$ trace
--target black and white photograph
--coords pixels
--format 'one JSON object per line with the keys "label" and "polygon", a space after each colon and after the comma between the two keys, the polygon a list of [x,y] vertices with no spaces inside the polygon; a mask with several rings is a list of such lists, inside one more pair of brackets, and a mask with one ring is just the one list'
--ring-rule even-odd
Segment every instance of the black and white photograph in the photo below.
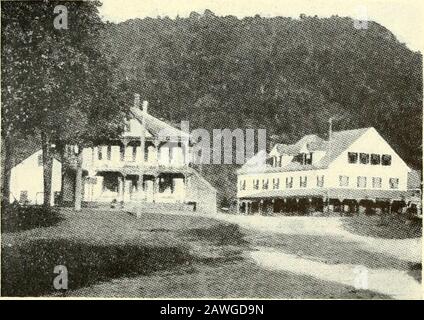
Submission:
{"label": "black and white photograph", "polygon": [[[172,306],[172,299],[215,299],[223,302],[201,310],[205,315],[253,315],[265,312],[258,299],[299,300],[422,300],[422,189],[424,2],[409,0],[315,0],[180,0],[38,1],[1,1],[1,299],[167,299],[156,315],[183,315],[189,319],[200,309]],[[229,299],[240,299],[239,304],[225,304]]]}

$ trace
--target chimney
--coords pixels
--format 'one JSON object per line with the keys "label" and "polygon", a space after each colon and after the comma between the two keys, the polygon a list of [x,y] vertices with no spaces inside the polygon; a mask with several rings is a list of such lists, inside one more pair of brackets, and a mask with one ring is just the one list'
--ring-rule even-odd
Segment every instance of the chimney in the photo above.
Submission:
{"label": "chimney", "polygon": [[148,110],[148,101],[144,100],[142,104],[142,108],[143,112],[147,114]]}
{"label": "chimney", "polygon": [[137,93],[135,93],[134,96],[134,107],[136,108],[140,108],[140,95]]}

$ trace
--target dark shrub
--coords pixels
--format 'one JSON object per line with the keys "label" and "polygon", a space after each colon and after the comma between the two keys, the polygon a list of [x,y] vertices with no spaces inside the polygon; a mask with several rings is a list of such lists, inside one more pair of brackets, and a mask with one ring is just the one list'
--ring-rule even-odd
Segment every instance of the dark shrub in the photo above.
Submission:
{"label": "dark shrub", "polygon": [[42,206],[23,206],[17,203],[12,204],[8,204],[2,203],[1,222],[2,232],[14,232],[26,230],[38,227],[47,227],[55,224],[62,220],[61,217],[56,209]]}
{"label": "dark shrub", "polygon": [[191,229],[186,232],[193,237],[200,240],[204,240],[212,242],[218,245],[239,245],[248,243],[243,239],[244,235],[241,231],[239,226],[234,224],[225,224],[221,223],[211,227],[205,228],[201,228]]}

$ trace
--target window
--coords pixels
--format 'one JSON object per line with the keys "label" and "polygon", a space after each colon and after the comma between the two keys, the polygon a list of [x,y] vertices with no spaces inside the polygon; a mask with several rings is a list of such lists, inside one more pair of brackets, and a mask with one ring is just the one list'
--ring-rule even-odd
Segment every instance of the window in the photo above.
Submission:
{"label": "window", "polygon": [[102,148],[100,145],[98,148],[98,160],[102,160],[103,159]]}
{"label": "window", "polygon": [[132,148],[132,161],[136,161],[137,149],[136,145],[135,147],[134,145]]}
{"label": "window", "polygon": [[324,175],[320,175],[322,176],[317,176],[317,187],[324,187]]}
{"label": "window", "polygon": [[371,165],[379,165],[381,163],[380,156],[379,154],[371,154]]}
{"label": "window", "polygon": [[372,187],[375,188],[381,188],[382,184],[382,178],[378,177],[373,177],[372,180]]}
{"label": "window", "polygon": [[28,191],[21,191],[20,194],[19,202],[24,204],[28,202]]}
{"label": "window", "polygon": [[245,190],[246,188],[246,180],[242,180],[241,182],[240,180],[240,190]]}
{"label": "window", "polygon": [[389,182],[390,189],[398,189],[399,185],[399,179],[397,178],[391,178],[390,177]]}
{"label": "window", "polygon": [[267,179],[263,179],[262,182],[262,189],[267,190],[269,185],[269,180]]}
{"label": "window", "polygon": [[349,177],[347,176],[339,176],[339,185],[343,187],[344,186],[348,186],[349,184]]}
{"label": "window", "polygon": [[382,165],[385,166],[390,166],[391,164],[391,159],[392,161],[391,155],[383,154],[382,157]]}
{"label": "window", "polygon": [[309,154],[305,154],[304,160],[304,164],[307,165],[311,165],[312,163],[312,153],[307,153]]}
{"label": "window", "polygon": [[305,177],[300,176],[299,179],[300,177],[300,187],[307,187],[307,176],[303,176]]}
{"label": "window", "polygon": [[303,165],[308,165],[312,164],[312,153],[300,153],[295,156],[294,156],[292,161],[295,162],[297,162]]}
{"label": "window", "polygon": [[360,163],[363,164],[368,164],[369,162],[369,156],[370,158],[369,154],[364,153],[360,153]]}
{"label": "window", "polygon": [[366,188],[367,182],[367,178],[363,176],[359,176],[358,178],[357,176],[357,187],[360,188]]}
{"label": "window", "polygon": [[293,186],[293,177],[286,177],[286,188],[292,188]]}
{"label": "window", "polygon": [[280,181],[280,179],[278,178],[273,178],[273,189],[279,189]]}
{"label": "window", "polygon": [[120,145],[120,161],[124,161],[125,157],[125,147],[124,145]]}
{"label": "window", "polygon": [[93,185],[97,184],[97,178],[95,177],[87,177],[85,181],[87,184],[95,184]]}
{"label": "window", "polygon": [[108,145],[107,148],[107,160],[111,160],[111,145]]}
{"label": "window", "polygon": [[253,188],[254,190],[258,190],[259,188],[259,180],[255,179],[253,181]]}
{"label": "window", "polygon": [[41,167],[43,166],[43,155],[41,154],[39,155],[38,156],[38,166]]}
{"label": "window", "polygon": [[354,152],[348,152],[348,163],[357,163],[358,161],[358,153]]}

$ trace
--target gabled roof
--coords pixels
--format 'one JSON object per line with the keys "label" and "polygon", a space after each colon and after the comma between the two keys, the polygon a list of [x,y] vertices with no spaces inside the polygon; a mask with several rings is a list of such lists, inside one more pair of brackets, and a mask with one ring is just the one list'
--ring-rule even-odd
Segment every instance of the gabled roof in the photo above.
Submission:
{"label": "gabled roof", "polygon": [[372,128],[361,128],[359,129],[337,131],[332,133],[332,138],[330,142],[327,141],[327,151],[325,155],[319,162],[315,167],[322,168],[327,168],[330,164],[332,162],[344,151],[353,143],[358,139],[366,132]]}
{"label": "gabled roof", "polygon": [[[317,163],[313,165],[303,165],[297,162],[291,162],[283,167],[273,167],[267,166],[265,169],[261,168],[261,172],[301,171],[306,170],[325,169],[345,150],[371,128],[361,128],[359,129],[337,131],[333,132],[331,141],[325,140],[313,134],[304,136],[304,137],[294,144],[289,145],[285,144],[277,144],[274,148],[282,155],[287,155],[294,156],[300,153],[303,146],[306,146],[309,151],[324,151],[326,152],[323,158]],[[256,168],[250,165],[250,159],[241,169],[239,172],[243,172],[254,169]]]}
{"label": "gabled roof", "polygon": [[417,170],[410,170],[412,171],[408,173],[407,186],[408,189],[420,189],[421,187],[422,180],[421,179],[421,172]]}
{"label": "gabled roof", "polygon": [[190,137],[189,133],[183,131],[178,129],[163,121],[147,113],[145,113],[140,109],[135,107],[131,107],[130,110],[136,119],[141,122],[145,119],[146,130],[148,130],[153,136],[158,137],[160,133],[163,135],[170,137],[181,137],[188,138]]}
{"label": "gabled roof", "polygon": [[301,138],[299,141],[294,144],[276,144],[274,148],[276,148],[277,152],[281,155],[288,155],[293,156],[299,154],[301,150],[305,145],[308,150],[312,151],[325,150],[327,141],[326,141],[314,134],[310,134],[312,135],[307,135]]}

